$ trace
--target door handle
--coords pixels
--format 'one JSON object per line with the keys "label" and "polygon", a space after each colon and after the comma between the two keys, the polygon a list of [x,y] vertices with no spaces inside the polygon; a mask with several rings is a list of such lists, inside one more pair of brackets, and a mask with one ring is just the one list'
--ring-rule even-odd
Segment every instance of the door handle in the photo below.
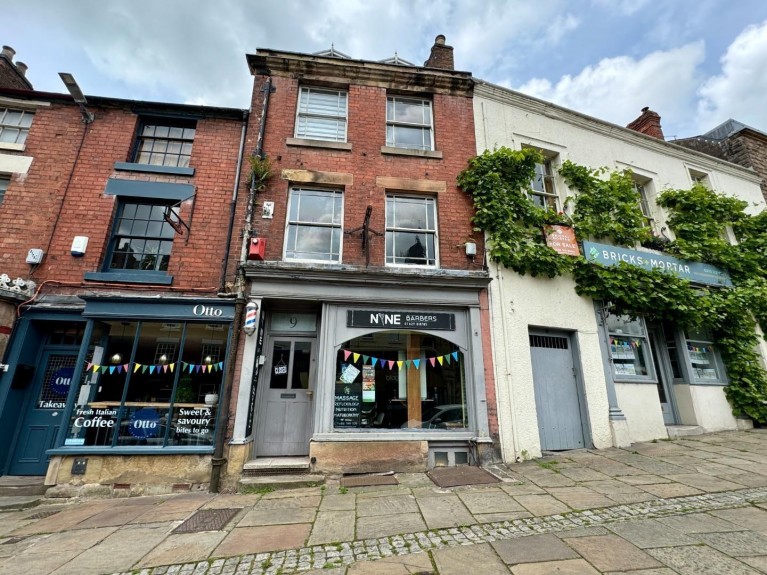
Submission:
{"label": "door handle", "polygon": [[306,394],[311,400],[313,397],[313,390],[306,390]]}

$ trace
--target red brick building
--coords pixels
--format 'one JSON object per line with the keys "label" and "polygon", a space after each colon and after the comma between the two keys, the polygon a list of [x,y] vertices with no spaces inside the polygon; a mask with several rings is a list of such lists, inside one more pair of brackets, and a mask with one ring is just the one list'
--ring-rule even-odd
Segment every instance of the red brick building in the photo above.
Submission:
{"label": "red brick building", "polygon": [[73,96],[32,91],[24,88],[0,88],[0,275],[0,332],[10,337],[4,357],[5,372],[0,372],[0,428],[5,439],[0,446],[0,474],[45,475],[48,484],[99,485],[96,490],[119,488],[140,492],[145,483],[179,484],[184,488],[208,482],[218,419],[218,398],[224,377],[233,366],[228,358],[236,305],[233,297],[247,185],[239,186],[238,169],[248,125],[244,110],[154,103],[95,97],[73,101]]}
{"label": "red brick building", "polygon": [[381,62],[352,59],[334,50],[312,55],[262,49],[247,57],[254,83],[248,147],[271,164],[271,178],[253,189],[252,210],[246,226],[251,239],[244,271],[250,283],[249,298],[258,308],[258,329],[243,341],[241,377],[236,385],[228,473],[235,476],[277,456],[295,456],[299,466],[329,472],[404,470],[476,461],[490,456],[491,439],[488,414],[493,397],[486,394],[486,374],[491,374],[489,341],[484,337],[487,276],[482,235],[473,231],[471,199],[456,187],[456,177],[475,153],[472,74],[453,70],[452,50],[439,35],[424,66],[415,66],[397,57]]}

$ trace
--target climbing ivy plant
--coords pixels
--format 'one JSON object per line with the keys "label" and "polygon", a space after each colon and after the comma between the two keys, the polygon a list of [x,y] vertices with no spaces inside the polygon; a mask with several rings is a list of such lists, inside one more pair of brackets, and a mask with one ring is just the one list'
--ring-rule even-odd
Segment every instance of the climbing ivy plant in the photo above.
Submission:
{"label": "climbing ivy plant", "polygon": [[[707,262],[727,270],[733,279],[733,288],[695,287],[686,280],[660,270],[648,271],[625,263],[607,267],[588,262],[584,257],[563,256],[547,247],[542,230],[546,224],[561,223],[572,225],[579,239],[600,239],[631,247],[653,240],[643,215],[630,171],[616,172],[585,167],[566,161],[559,171],[571,189],[577,192],[572,201],[572,217],[532,205],[527,196],[536,163],[543,159],[535,150],[499,148],[472,159],[458,178],[458,185],[473,198],[475,209],[474,226],[488,234],[490,259],[523,274],[553,276],[572,273],[578,294],[608,303],[613,314],[646,317],[651,321],[671,319],[686,330],[710,329],[726,366],[730,384],[724,389],[736,414],[744,414],[761,423],[767,423],[767,374],[756,351],[758,326],[767,327],[767,210],[753,216],[746,213],[747,203],[696,184],[690,190],[665,190],[657,200],[669,213],[668,224],[677,238],[663,247],[683,259]],[[739,242],[733,246],[726,238],[730,229]]]}

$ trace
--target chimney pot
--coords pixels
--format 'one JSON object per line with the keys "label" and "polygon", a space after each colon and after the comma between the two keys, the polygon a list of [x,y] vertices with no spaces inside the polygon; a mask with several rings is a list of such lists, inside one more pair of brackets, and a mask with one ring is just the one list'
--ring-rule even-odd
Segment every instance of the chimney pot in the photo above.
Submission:
{"label": "chimney pot", "polygon": [[440,34],[436,36],[435,40],[435,44],[440,45],[444,45],[446,41],[446,37],[444,35]]}
{"label": "chimney pot", "polygon": [[0,56],[1,55],[5,57],[11,62],[13,61],[13,58],[16,52],[15,51],[12,47],[3,44],[2,48],[2,52],[0,52]]}
{"label": "chimney pot", "polygon": [[26,77],[26,73],[28,69],[28,66],[24,63],[18,60],[15,64],[17,70],[22,76]]}

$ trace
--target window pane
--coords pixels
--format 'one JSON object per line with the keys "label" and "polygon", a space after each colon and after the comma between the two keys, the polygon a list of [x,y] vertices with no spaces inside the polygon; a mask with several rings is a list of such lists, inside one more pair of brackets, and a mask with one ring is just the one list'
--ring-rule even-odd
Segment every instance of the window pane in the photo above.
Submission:
{"label": "window pane", "polygon": [[293,365],[292,374],[291,388],[296,389],[308,389],[309,385],[309,377],[311,357],[311,342],[306,342],[296,341],[294,345]]}
{"label": "window pane", "polygon": [[278,340],[274,342],[272,357],[272,371],[270,379],[270,389],[288,389],[289,366],[291,345],[291,341],[282,341]]}
{"label": "window pane", "polygon": [[304,88],[301,92],[301,100],[299,106],[299,112],[315,115],[338,116],[345,116],[346,112],[346,93],[337,91],[326,91]]}
{"label": "window pane", "polygon": [[387,145],[400,148],[429,150],[431,149],[430,136],[430,130],[427,128],[418,128],[402,126],[390,126],[388,131],[392,134],[391,140],[387,142]]}
{"label": "window pane", "polygon": [[331,245],[333,229],[322,227],[298,226],[295,230],[295,246],[292,251],[288,252],[289,256],[296,259],[307,259],[328,260],[332,259],[332,250]]}
{"label": "window pane", "polygon": [[303,222],[334,223],[335,218],[334,215],[336,204],[333,194],[314,192],[301,191],[297,196],[299,209],[296,220]]}
{"label": "window pane", "polygon": [[[414,124],[423,125],[429,125],[428,117],[428,108],[423,101],[415,100],[410,100],[394,98],[393,115],[386,118],[390,121]],[[388,109],[391,111],[391,107]]]}
{"label": "window pane", "polygon": [[20,122],[20,126],[23,127],[27,128],[31,127],[32,122],[33,114],[29,112],[25,112],[22,117]]}
{"label": "window pane", "polygon": [[398,228],[419,229],[428,229],[427,210],[427,204],[423,200],[412,198],[404,198],[398,197],[396,200],[396,206],[393,220],[390,226]]}
{"label": "window pane", "polygon": [[427,234],[422,234],[402,232],[388,232],[387,237],[392,235],[394,263],[398,263],[418,265],[434,265],[435,261],[434,245],[432,236]]}
{"label": "window pane", "polygon": [[15,143],[21,130],[14,128],[3,127],[0,133],[0,142],[5,143]]}
{"label": "window pane", "polygon": [[344,119],[321,118],[304,116],[298,118],[296,137],[303,138],[336,141],[343,141],[345,135],[346,123]]}
{"label": "window pane", "polygon": [[4,123],[9,126],[19,126],[21,122],[22,112],[20,111],[9,110],[5,118]]}
{"label": "window pane", "polygon": [[464,399],[466,395],[461,354],[454,345],[440,338],[411,331],[389,332],[369,334],[344,343],[337,354],[335,401],[343,401],[343,410],[335,409],[334,425],[337,429],[355,427],[419,431],[423,429],[448,431],[469,428],[468,416]]}
{"label": "window pane", "polygon": [[636,319],[632,320],[626,316],[617,316],[613,314],[609,314],[607,318],[607,326],[610,333],[619,334],[617,335],[624,334],[641,336],[645,335],[643,324],[640,319]]}
{"label": "window pane", "polygon": [[649,375],[646,351],[646,342],[645,338],[610,335],[610,350],[616,377],[627,376],[645,376]]}
{"label": "window pane", "polygon": [[166,126],[161,126],[159,125],[155,127],[155,136],[161,138],[165,138],[169,137],[170,127]]}
{"label": "window pane", "polygon": [[176,139],[179,139],[183,137],[183,128],[177,127],[169,127],[168,137]]}

